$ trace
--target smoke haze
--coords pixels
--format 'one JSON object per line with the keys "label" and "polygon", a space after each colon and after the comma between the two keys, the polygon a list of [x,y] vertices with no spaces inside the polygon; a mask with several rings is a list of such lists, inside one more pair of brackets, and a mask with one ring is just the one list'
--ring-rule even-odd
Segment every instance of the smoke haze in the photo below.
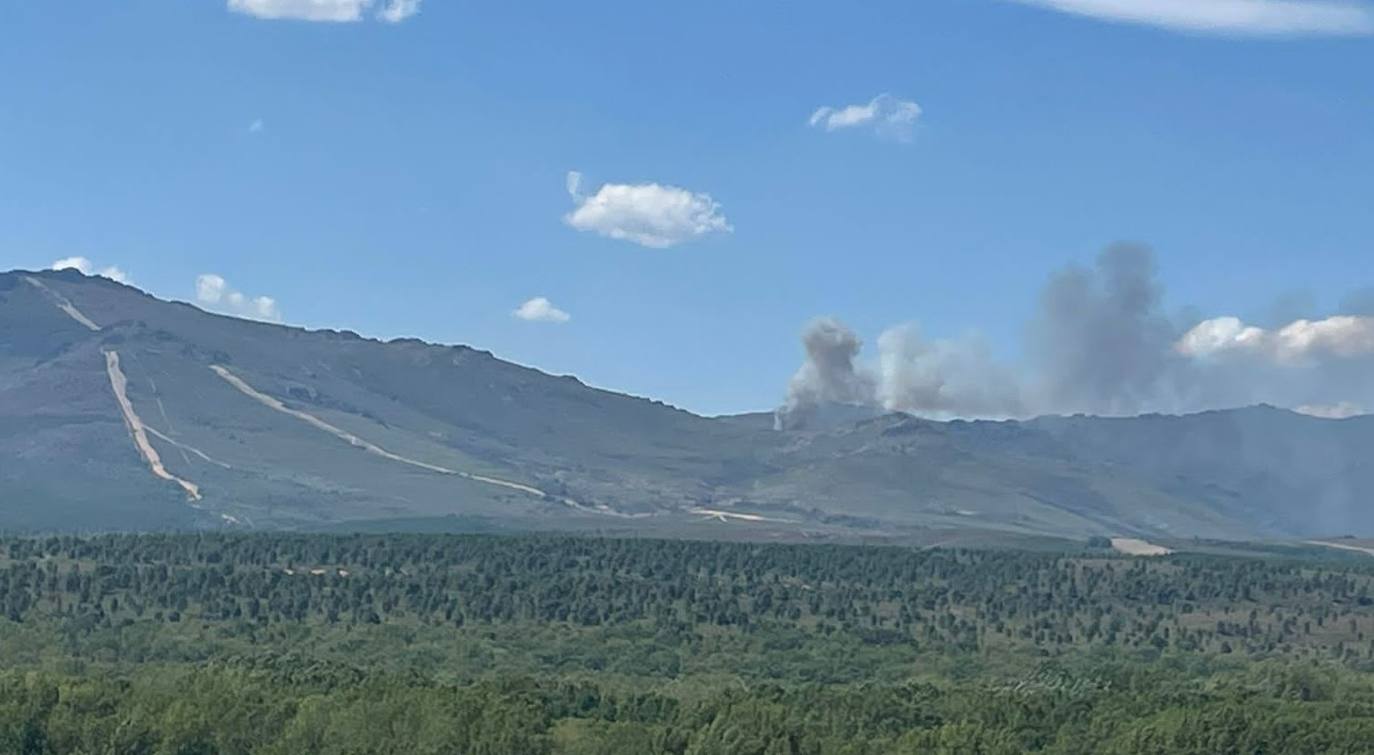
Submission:
{"label": "smoke haze", "polygon": [[1342,314],[1322,319],[1300,319],[1268,330],[1231,316],[1186,321],[1166,315],[1153,254],[1140,245],[1116,244],[1103,251],[1091,267],[1071,266],[1052,275],[1044,286],[1026,332],[1020,365],[999,362],[977,334],[951,340],[927,339],[914,322],[890,328],[878,337],[875,362],[861,362],[863,343],[859,335],[833,317],[814,319],[802,332],[805,360],[789,384],[786,399],[776,413],[778,429],[806,427],[828,406],[860,407],[937,418],[1020,418],[1050,414],[1130,415],[1148,412],[1178,413],[1268,403],[1323,417],[1351,417],[1374,408],[1374,312],[1370,291],[1357,292],[1341,304]]}

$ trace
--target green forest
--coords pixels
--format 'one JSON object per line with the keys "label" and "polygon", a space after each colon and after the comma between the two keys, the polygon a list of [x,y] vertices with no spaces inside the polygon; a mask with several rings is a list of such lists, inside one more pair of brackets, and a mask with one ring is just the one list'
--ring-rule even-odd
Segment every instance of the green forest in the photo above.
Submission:
{"label": "green forest", "polygon": [[1252,556],[1179,554],[1160,558],[1127,558],[1096,548],[1054,553],[583,538],[551,536],[208,534],[0,538],[0,753],[145,753],[152,755],[351,753],[593,754],[1182,753],[1364,753],[1374,734],[1374,560],[1294,551]]}

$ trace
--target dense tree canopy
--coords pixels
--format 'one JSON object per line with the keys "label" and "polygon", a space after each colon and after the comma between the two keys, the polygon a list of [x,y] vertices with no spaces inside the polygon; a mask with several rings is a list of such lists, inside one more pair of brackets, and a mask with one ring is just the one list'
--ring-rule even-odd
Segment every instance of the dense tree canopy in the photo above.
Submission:
{"label": "dense tree canopy", "polygon": [[1373,570],[1359,562],[1199,556],[1131,560],[1100,552],[1042,553],[532,537],[243,535],[145,535],[2,540],[0,553],[0,753],[854,753],[953,753],[1364,752],[1374,737],[1374,623]]}

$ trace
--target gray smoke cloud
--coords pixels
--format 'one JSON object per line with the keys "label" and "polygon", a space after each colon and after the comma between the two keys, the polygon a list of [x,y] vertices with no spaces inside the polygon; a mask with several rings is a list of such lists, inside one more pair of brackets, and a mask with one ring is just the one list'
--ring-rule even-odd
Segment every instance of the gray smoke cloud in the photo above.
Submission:
{"label": "gray smoke cloud", "polygon": [[879,358],[876,369],[856,363],[864,344],[854,331],[833,317],[822,317],[808,324],[801,335],[806,358],[790,382],[785,403],[775,414],[775,425],[781,430],[815,425],[819,415],[843,420],[874,413],[851,411],[860,408],[944,417],[977,416],[1015,417],[1026,413],[1014,375],[994,359],[989,349],[975,335],[960,341],[926,340],[915,323],[887,329],[878,339]]}
{"label": "gray smoke cloud", "polygon": [[819,409],[828,405],[855,406],[872,406],[875,402],[875,378],[869,373],[858,369],[855,362],[862,348],[862,341],[854,331],[833,318],[821,317],[808,324],[801,335],[806,359],[790,382],[784,404],[776,413],[776,426],[781,430],[805,425]]}
{"label": "gray smoke cloud", "polygon": [[937,417],[979,416],[1000,418],[1022,416],[1026,410],[1023,392],[1013,372],[996,361],[987,345],[976,334],[957,340],[927,340],[916,324],[906,324],[888,330],[879,337],[878,377],[878,398],[883,409]]}
{"label": "gray smoke cloud", "polygon": [[1038,378],[1036,405],[1060,413],[1133,414],[1177,395],[1186,360],[1172,349],[1180,330],[1161,310],[1162,288],[1158,282],[1152,252],[1138,245],[1116,244],[1100,254],[1093,268],[1073,266],[1053,276],[1043,290],[1028,338],[1029,367]]}
{"label": "gray smoke cloud", "polygon": [[1103,251],[1092,266],[1071,266],[1052,275],[1045,285],[1026,332],[1022,365],[1000,363],[976,334],[952,340],[928,340],[914,323],[891,328],[879,335],[875,363],[861,363],[861,337],[835,318],[816,319],[802,333],[806,359],[789,384],[786,399],[775,415],[778,429],[807,427],[833,409],[904,412],[934,418],[1019,418],[1048,414],[1128,415],[1149,412],[1177,413],[1264,403],[1294,408],[1317,416],[1344,417],[1374,409],[1374,321],[1369,292],[1357,292],[1342,303],[1343,314],[1319,320],[1299,319],[1269,330],[1232,318],[1170,317],[1163,309],[1163,292],[1151,251],[1139,245],[1116,244]]}

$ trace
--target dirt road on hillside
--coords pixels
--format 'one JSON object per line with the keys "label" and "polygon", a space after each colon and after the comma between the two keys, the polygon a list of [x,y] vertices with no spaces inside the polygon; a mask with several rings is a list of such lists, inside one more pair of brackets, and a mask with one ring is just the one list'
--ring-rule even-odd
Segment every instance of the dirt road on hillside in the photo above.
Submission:
{"label": "dirt road on hillside", "polygon": [[120,366],[119,354],[112,350],[105,353],[107,371],[113,392],[121,410],[127,428],[140,456],[148,465],[154,475],[162,479],[176,483],[184,489],[192,501],[200,501],[202,496],[197,485],[172,474],[166,469],[158,453],[148,439],[145,426],[135,410],[127,394],[128,381]]}

